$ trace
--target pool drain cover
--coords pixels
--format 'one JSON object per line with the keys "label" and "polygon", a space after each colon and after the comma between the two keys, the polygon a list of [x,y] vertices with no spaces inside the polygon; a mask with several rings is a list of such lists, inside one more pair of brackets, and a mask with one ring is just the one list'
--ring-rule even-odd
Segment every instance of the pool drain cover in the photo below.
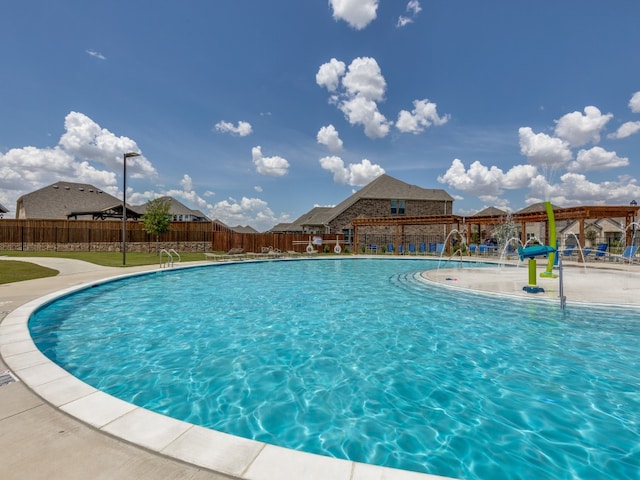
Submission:
{"label": "pool drain cover", "polygon": [[0,387],[16,382],[17,380],[8,369],[5,371],[0,371]]}

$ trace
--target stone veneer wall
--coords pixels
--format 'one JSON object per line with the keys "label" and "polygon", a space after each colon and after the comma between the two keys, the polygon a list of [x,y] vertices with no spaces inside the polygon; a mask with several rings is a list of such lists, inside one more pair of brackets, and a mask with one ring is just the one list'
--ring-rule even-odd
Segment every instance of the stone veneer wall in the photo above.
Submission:
{"label": "stone veneer wall", "polygon": [[[329,227],[333,233],[337,232],[341,233],[345,226],[349,224],[351,220],[359,216],[368,217],[387,217],[391,216],[390,207],[390,200],[372,199],[360,199],[353,205],[330,222]],[[452,214],[452,202],[435,201],[427,200],[405,200],[405,212],[404,216],[424,216]],[[416,234],[436,234],[445,230],[440,226],[433,225],[429,226],[405,226],[405,233],[411,231]],[[371,234],[375,231],[385,232],[390,227],[368,227],[367,229]],[[395,227],[391,227],[393,233],[395,233]],[[374,229],[369,231],[369,228]]]}
{"label": "stone veneer wall", "polygon": [[[84,252],[121,252],[121,242],[63,243],[54,243],[48,242],[38,243],[26,243],[0,243],[0,250],[15,251],[42,251],[65,252],[77,251]],[[155,241],[153,242],[127,242],[127,252],[155,253],[163,249],[174,249],[179,252],[205,252],[211,246],[207,243],[201,242],[161,242],[156,245]]]}

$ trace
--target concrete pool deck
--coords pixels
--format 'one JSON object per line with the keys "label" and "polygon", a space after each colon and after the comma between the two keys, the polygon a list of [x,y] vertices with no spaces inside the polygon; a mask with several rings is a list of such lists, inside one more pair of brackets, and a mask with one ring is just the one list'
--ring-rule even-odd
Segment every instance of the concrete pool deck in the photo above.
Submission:
{"label": "concrete pool deck", "polygon": [[[332,479],[340,480],[381,479],[414,480],[440,477],[378,467],[293,451],[208,430],[152,413],[108,396],[77,380],[49,361],[34,348],[26,327],[27,318],[34,306],[62,292],[108,278],[156,270],[157,267],[106,268],[78,261],[55,258],[28,258],[0,257],[0,260],[28,260],[60,271],[58,276],[0,286],[0,373],[9,369],[18,380],[0,387],[0,455],[3,479],[137,478],[142,479],[175,478],[195,480],[237,478],[261,480],[276,479]],[[640,266],[617,263],[592,262],[585,267],[568,261],[563,272],[568,309],[572,302],[590,302],[635,306],[640,306]],[[521,291],[528,278],[526,265],[473,270],[460,268],[458,261],[451,269],[425,272],[424,277],[452,288],[462,288],[522,297],[534,297],[557,301],[557,280],[538,278],[538,285],[545,288],[546,293],[533,295]]]}

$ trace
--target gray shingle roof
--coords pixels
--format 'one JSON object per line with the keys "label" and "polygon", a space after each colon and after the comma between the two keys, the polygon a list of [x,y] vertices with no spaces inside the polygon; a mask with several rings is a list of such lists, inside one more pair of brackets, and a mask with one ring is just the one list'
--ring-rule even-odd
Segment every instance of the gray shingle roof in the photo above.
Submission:
{"label": "gray shingle roof", "polygon": [[115,197],[92,185],[68,182],[57,182],[48,186],[20,197],[17,202],[16,216],[20,215],[20,218],[57,219],[66,219],[68,214],[74,211],[101,211],[116,206],[122,206],[122,200]]}
{"label": "gray shingle roof", "polygon": [[410,200],[419,200],[452,201],[455,199],[443,189],[425,189],[421,187],[403,182],[386,174],[383,174],[337,205],[332,209],[330,217],[327,222],[334,218],[354,204],[362,198],[391,200],[395,199]]}
{"label": "gray shingle roof", "polygon": [[496,207],[488,207],[474,214],[473,216],[487,216],[502,215],[506,215],[507,213],[506,211],[499,209]]}
{"label": "gray shingle roof", "polygon": [[[180,215],[187,216],[204,221],[209,221],[208,216],[207,218],[201,211],[192,209],[186,206],[174,198],[169,196],[158,197],[164,200],[169,203],[169,213],[175,216]],[[149,201],[139,207],[142,212],[146,211]]]}

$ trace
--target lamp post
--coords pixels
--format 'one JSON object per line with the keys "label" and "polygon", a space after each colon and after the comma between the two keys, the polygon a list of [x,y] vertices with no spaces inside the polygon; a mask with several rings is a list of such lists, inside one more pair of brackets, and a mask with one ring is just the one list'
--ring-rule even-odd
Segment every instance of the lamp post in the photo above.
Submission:
{"label": "lamp post", "polygon": [[[632,236],[632,242],[634,241],[635,233],[635,209],[632,213],[632,222],[631,226]],[[635,208],[638,204],[636,200],[635,199],[630,202],[630,206]]]}
{"label": "lamp post", "polygon": [[140,154],[135,152],[128,152],[123,154],[123,183],[122,222],[122,265],[125,266],[126,264],[126,220],[127,216],[126,211],[126,174],[127,158],[130,158],[140,156]]}

